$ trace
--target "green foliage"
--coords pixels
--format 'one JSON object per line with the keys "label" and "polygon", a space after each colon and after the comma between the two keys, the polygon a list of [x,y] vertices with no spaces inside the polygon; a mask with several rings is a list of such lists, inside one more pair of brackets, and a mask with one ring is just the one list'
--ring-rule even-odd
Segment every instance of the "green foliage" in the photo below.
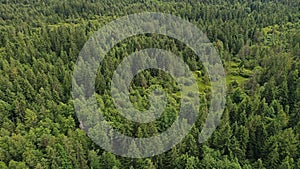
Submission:
{"label": "green foliage", "polygon": [[[285,169],[300,168],[300,57],[300,23],[299,0],[280,1],[276,0],[248,0],[240,1],[209,0],[203,1],[191,0],[187,1],[167,0],[163,1],[109,0],[98,1],[90,0],[69,1],[65,0],[37,1],[31,0],[1,0],[0,9],[0,168],[24,169],[29,168],[41,169],[54,168],[91,168],[95,169],[110,168],[136,168],[140,169],[171,168],[185,168],[189,169],[206,168],[256,168],[260,169],[273,168]],[[201,62],[197,60],[194,52],[182,42],[162,35],[148,34],[131,37],[121,42],[110,51],[98,68],[95,87],[98,104],[109,123],[117,130],[129,136],[140,137],[149,137],[154,136],[168,129],[177,118],[181,99],[179,91],[180,87],[172,77],[165,72],[151,69],[139,72],[132,82],[130,88],[130,99],[136,109],[145,110],[149,109],[149,95],[153,89],[162,89],[166,92],[167,104],[163,113],[155,122],[144,124],[137,124],[126,119],[117,112],[110,94],[110,81],[114,71],[124,58],[136,51],[147,48],[159,48],[171,51],[180,57],[187,63],[197,79],[201,95],[201,104],[199,112],[199,118],[189,134],[177,145],[167,152],[150,158],[142,159],[132,159],[120,157],[105,151],[93,143],[84,131],[91,125],[78,120],[74,111],[71,94],[72,86],[72,72],[79,52],[89,37],[108,22],[121,16],[145,11],[170,13],[185,18],[201,29],[210,39],[218,51],[226,70],[228,90],[226,108],[219,126],[208,141],[202,144],[198,144],[198,137],[207,116],[211,95],[209,78]],[[110,140],[95,127],[89,131],[99,138]],[[134,149],[136,154],[141,153],[134,141],[129,146]],[[162,147],[163,141],[161,141],[151,146]],[[183,111],[190,112],[190,107],[186,106]],[[186,88],[190,87],[191,82],[185,82]],[[191,97],[195,94],[190,91],[187,96]],[[144,60],[136,59],[137,63]],[[158,58],[157,63],[163,63]]]}

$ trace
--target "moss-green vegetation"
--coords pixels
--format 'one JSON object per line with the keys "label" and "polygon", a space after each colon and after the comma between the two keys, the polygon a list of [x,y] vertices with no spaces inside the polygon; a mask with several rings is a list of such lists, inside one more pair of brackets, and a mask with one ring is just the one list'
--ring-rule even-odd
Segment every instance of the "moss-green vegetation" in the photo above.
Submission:
{"label": "moss-green vegetation", "polygon": [[[196,0],[183,1],[171,0],[158,1],[116,0],[80,0],[76,1],[62,0],[0,0],[0,168],[41,169],[89,168],[98,169],[135,168],[139,169],[208,168],[299,169],[300,165],[300,47],[300,0],[245,0],[241,1],[209,0],[202,1]],[[185,18],[203,30],[219,52],[226,71],[227,89],[227,103],[220,125],[207,142],[200,144],[197,141],[205,120],[210,99],[210,81],[201,63],[195,60],[195,54],[187,46],[173,39],[160,35],[142,35],[129,38],[123,41],[111,50],[100,66],[96,81],[97,100],[110,124],[117,130],[129,136],[142,137],[150,137],[166,130],[176,118],[181,98],[178,87],[172,78],[168,74],[153,70],[145,71],[137,75],[131,85],[131,100],[137,109],[144,110],[149,106],[148,96],[154,85],[166,91],[168,101],[165,111],[157,121],[149,124],[138,124],[125,119],[116,110],[111,99],[109,82],[113,71],[123,58],[136,51],[146,48],[155,47],[171,51],[183,59],[193,71],[200,89],[200,116],[190,132],[181,143],[161,155],[144,159],[133,159],[120,157],[110,153],[93,143],[84,131],[86,127],[76,117],[71,96],[72,84],[72,73],[78,55],[84,44],[91,35],[111,20],[125,15],[146,11],[153,11],[169,13]],[[193,89],[187,82],[187,87]],[[193,96],[191,92],[186,94]]]}

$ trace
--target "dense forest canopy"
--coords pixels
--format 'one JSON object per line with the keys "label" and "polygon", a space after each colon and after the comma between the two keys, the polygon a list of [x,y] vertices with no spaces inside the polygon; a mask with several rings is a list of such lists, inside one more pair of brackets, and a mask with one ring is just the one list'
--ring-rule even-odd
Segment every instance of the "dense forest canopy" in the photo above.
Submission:
{"label": "dense forest canopy", "polygon": [[[76,1],[60,0],[1,0],[0,9],[0,168],[34,168],[38,169],[47,168],[136,168],[140,169],[169,168],[230,168],[261,169],[265,168],[300,169],[300,31],[300,0],[167,0],[160,1],[140,0],[80,0]],[[227,87],[226,107],[219,126],[210,139],[202,144],[198,143],[198,137],[207,116],[211,95],[209,78],[201,62],[196,59],[194,52],[181,42],[163,35],[149,34],[130,37],[116,45],[108,54],[99,67],[95,86],[98,104],[115,129],[129,136],[138,137],[150,137],[166,130],[177,117],[180,98],[177,85],[172,77],[162,71],[154,70],[143,71],[136,76],[131,84],[130,99],[137,109],[146,110],[149,106],[148,96],[154,86],[166,90],[168,102],[165,111],[156,122],[145,124],[134,123],[121,116],[115,109],[109,91],[113,71],[124,58],[134,52],[148,48],[158,48],[171,51],[183,59],[193,72],[200,87],[200,102],[199,117],[189,134],[180,143],[165,153],[149,158],[133,159],[118,156],[104,150],[88,137],[76,115],[71,94],[73,69],[80,51],[88,39],[98,30],[111,21],[122,16],[146,11],[151,12],[162,12],[181,17],[194,24],[205,33],[218,51],[226,71]]]}

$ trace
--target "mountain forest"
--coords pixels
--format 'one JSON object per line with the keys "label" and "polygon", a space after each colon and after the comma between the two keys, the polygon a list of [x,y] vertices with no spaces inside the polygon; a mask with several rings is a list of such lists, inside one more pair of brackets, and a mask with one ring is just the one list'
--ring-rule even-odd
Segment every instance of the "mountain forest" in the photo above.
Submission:
{"label": "mountain forest", "polygon": [[[300,0],[75,0],[0,0],[0,169],[154,169],[300,169]],[[111,97],[110,86],[113,73],[122,60],[134,52],[149,48],[158,48],[170,51],[183,59],[193,73],[199,87],[200,99],[199,115],[190,131],[181,142],[164,153],[146,158],[130,158],[117,155],[102,148],[89,137],[82,121],[76,115],[72,93],[72,80],[73,72],[79,53],[91,36],[108,23],[123,16],[143,12],[159,12],[173,15],[185,19],[203,31],[218,52],[224,67],[226,76],[226,105],[219,124],[209,139],[203,143],[197,142],[208,112],[211,98],[210,79],[202,63],[196,58],[196,54],[185,44],[173,38],[157,34],[143,34],[130,37],[114,46],[100,64],[94,86],[97,103],[110,125],[116,130],[128,136],[138,138],[150,137],[166,131],[177,118],[180,104],[181,96],[178,91],[179,87],[171,76],[163,71],[152,69],[139,72],[130,84],[130,101],[137,110],[147,110],[149,106],[149,95],[154,88],[163,89],[167,94],[167,103],[164,111],[154,123],[138,123],[128,120],[118,112]],[[185,107],[184,111],[190,111],[191,107]],[[133,141],[130,146],[137,147]],[[138,58],[135,62],[144,62]],[[193,95],[192,91],[186,95]],[[136,147],[136,154],[140,153]]]}

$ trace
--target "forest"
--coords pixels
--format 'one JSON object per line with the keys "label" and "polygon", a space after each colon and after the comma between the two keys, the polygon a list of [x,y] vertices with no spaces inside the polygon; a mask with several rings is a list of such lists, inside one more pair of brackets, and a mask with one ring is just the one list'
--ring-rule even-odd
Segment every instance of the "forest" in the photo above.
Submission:
{"label": "forest", "polygon": [[[0,0],[0,169],[128,169],[294,169],[300,169],[300,0],[112,0],[79,0],[75,1],[63,0]],[[158,48],[173,52],[187,63],[199,85],[200,101],[199,115],[191,130],[180,143],[161,154],[146,158],[130,158],[120,156],[105,150],[91,139],[76,114],[72,94],[72,75],[79,54],[84,45],[92,35],[108,23],[120,17],[141,12],[162,12],[183,18],[192,23],[205,33],[216,49],[221,58],[226,74],[226,105],[219,125],[207,141],[199,144],[198,139],[209,110],[211,97],[210,80],[202,63],[196,59],[196,55],[188,46],[173,38],[157,34],[138,35],[128,38],[114,46],[100,64],[95,82],[95,92],[97,103],[114,129],[128,136],[139,138],[150,137],[166,131],[177,118],[181,99],[176,82],[171,76],[160,70],[150,69],[137,74],[130,85],[130,100],[137,110],[147,110],[149,106],[149,93],[155,88],[163,89],[167,94],[167,102],[165,110],[157,121],[149,123],[135,123],[122,116],[115,107],[109,90],[113,73],[122,60],[134,52],[149,48]],[[137,147],[133,142],[130,146]],[[184,111],[190,111],[188,106]],[[92,132],[98,132],[96,127]],[[188,95],[194,95],[191,91]]]}

